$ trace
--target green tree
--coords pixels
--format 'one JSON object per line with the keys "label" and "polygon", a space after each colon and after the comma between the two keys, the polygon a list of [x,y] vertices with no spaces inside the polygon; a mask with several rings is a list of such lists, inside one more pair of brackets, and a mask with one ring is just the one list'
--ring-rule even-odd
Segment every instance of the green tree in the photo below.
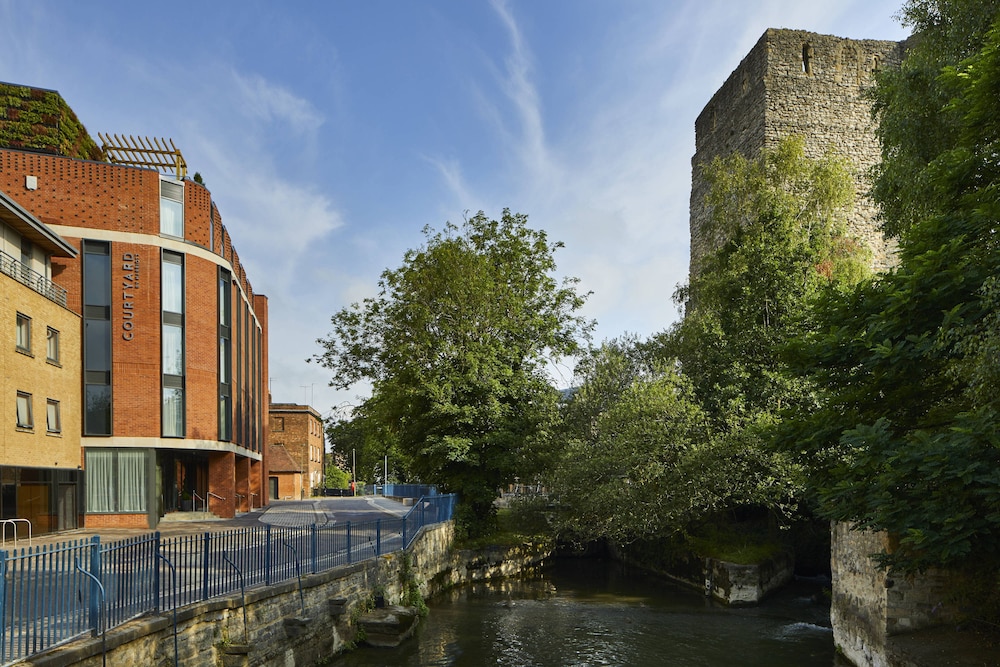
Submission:
{"label": "green tree", "polygon": [[550,242],[544,232],[527,227],[527,217],[504,210],[500,221],[489,219],[481,212],[459,227],[449,224],[441,231],[425,228],[425,246],[405,253],[401,268],[382,272],[379,295],[339,311],[332,318],[333,332],[318,341],[324,351],[313,358],[334,372],[331,385],[345,387],[365,378],[372,382],[373,392],[367,404],[369,418],[399,448],[415,478],[461,494],[459,525],[475,536],[491,529],[495,518],[494,501],[498,490],[518,476],[532,475],[545,461],[550,431],[557,416],[557,395],[546,374],[546,362],[552,357],[576,352],[579,338],[588,336],[593,325],[577,314],[587,297],[577,292],[575,278],[558,282],[552,275],[556,267],[553,254],[562,244]]}
{"label": "green tree", "polygon": [[[783,442],[811,464],[826,516],[862,527],[888,531],[899,540],[891,553],[881,554],[883,564],[907,572],[938,566],[1000,565],[1000,437],[996,428],[1000,405],[997,391],[998,299],[996,276],[1000,274],[997,233],[1000,216],[1000,168],[997,161],[1000,127],[996,106],[1000,83],[1000,13],[994,3],[946,2],[910,2],[907,9],[937,15],[910,57],[927,61],[946,37],[964,45],[954,56],[973,55],[940,68],[933,83],[943,131],[931,138],[893,130],[883,132],[884,153],[921,154],[914,144],[927,140],[936,152],[892,169],[907,170],[934,192],[933,201],[890,202],[886,210],[902,232],[899,269],[848,294],[833,294],[819,304],[816,329],[793,347],[800,369],[824,388],[819,409],[792,428]],[[901,123],[912,96],[891,94],[884,99],[899,107],[883,114],[882,123]],[[988,33],[975,28],[956,37],[955,25],[979,26],[994,21]],[[982,8],[975,18],[954,13],[974,6]]]}
{"label": "green tree", "polygon": [[801,138],[784,138],[775,148],[750,161],[737,153],[701,168],[710,185],[707,201],[712,212],[710,236],[719,240],[719,247],[708,254],[688,285],[678,289],[674,298],[685,307],[684,319],[653,343],[662,346],[661,357],[679,359],[684,375],[691,380],[697,398],[722,433],[765,421],[789,404],[809,400],[809,392],[803,381],[790,375],[777,353],[783,343],[801,331],[808,318],[811,300],[822,285],[854,282],[866,274],[864,249],[844,233],[844,215],[853,198],[853,182],[843,160],[830,155],[818,160],[806,158]]}
{"label": "green tree", "polygon": [[787,514],[797,489],[778,481],[791,479],[780,457],[753,441],[750,430],[720,436],[713,434],[708,417],[696,401],[689,380],[679,372],[674,360],[658,360],[650,346],[631,337],[607,342],[583,357],[577,367],[579,386],[563,408],[564,451],[549,482],[561,505],[556,527],[565,538],[580,540],[607,538],[622,546],[637,541],[687,535],[703,523],[726,515],[736,508],[755,507]]}

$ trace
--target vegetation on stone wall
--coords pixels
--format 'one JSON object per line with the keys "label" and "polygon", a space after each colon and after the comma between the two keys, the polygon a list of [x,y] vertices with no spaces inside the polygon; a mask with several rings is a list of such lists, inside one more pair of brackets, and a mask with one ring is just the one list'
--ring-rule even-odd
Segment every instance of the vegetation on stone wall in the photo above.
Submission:
{"label": "vegetation on stone wall", "polygon": [[705,165],[717,248],[704,256],[700,271],[675,295],[686,311],[681,323],[645,342],[632,338],[608,342],[584,358],[577,368],[578,389],[563,408],[563,455],[550,480],[562,509],[557,526],[565,535],[579,539],[609,538],[618,543],[681,536],[702,546],[710,542],[709,527],[733,522],[787,524],[795,518],[801,490],[799,469],[786,454],[768,447],[768,429],[781,419],[781,408],[811,402],[812,384],[791,374],[778,351],[807,325],[810,302],[822,287],[856,281],[866,272],[862,248],[844,235],[843,216],[853,197],[852,179],[843,162],[831,155],[817,161],[805,157],[801,140],[791,137],[752,161],[737,155]]}
{"label": "vegetation on stone wall", "polygon": [[[825,516],[855,523],[856,527],[888,530],[896,545],[881,557],[884,564],[905,572],[935,567],[1000,567],[1000,445],[998,434],[1000,353],[1000,255],[996,239],[1000,210],[1000,168],[997,161],[1000,129],[996,95],[1000,87],[1000,5],[974,0],[912,1],[903,14],[925,34],[915,44],[900,73],[886,76],[878,94],[883,152],[888,158],[878,175],[876,191],[884,201],[885,229],[900,232],[900,267],[845,294],[831,294],[818,305],[814,329],[796,348],[799,369],[822,389],[818,409],[805,413],[783,442],[809,465]],[[913,192],[893,185],[903,182],[920,184]]]}
{"label": "vegetation on stone wall", "polygon": [[0,84],[0,145],[7,147],[48,152],[81,159],[99,160],[103,157],[100,149],[66,103],[57,92],[10,84]]}

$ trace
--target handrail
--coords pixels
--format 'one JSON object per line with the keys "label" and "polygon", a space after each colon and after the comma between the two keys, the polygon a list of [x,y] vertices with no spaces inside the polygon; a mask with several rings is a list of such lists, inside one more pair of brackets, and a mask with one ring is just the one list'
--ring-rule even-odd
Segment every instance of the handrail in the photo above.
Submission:
{"label": "handrail", "polygon": [[[203,507],[203,511],[206,512],[208,511],[207,504],[207,496],[203,498],[196,492],[192,491],[192,497],[198,501],[202,501]],[[194,506],[197,507],[197,503],[195,502]]]}
{"label": "handrail", "polygon": [[251,492],[249,495],[250,495],[250,510],[252,511],[254,507],[253,500],[256,496],[257,498],[259,494]]}
{"label": "handrail", "polygon": [[2,546],[5,546],[6,534],[7,525],[12,525],[13,529],[14,547],[17,548],[17,524],[22,522],[27,524],[28,528],[29,546],[32,546],[32,528],[30,520],[23,518],[11,518],[0,520],[0,524],[2,524]]}
{"label": "handrail", "polygon": [[226,498],[214,493],[209,491],[206,497],[205,502],[205,511],[207,512],[209,511],[208,506],[208,497],[213,497],[221,501],[225,502]]}

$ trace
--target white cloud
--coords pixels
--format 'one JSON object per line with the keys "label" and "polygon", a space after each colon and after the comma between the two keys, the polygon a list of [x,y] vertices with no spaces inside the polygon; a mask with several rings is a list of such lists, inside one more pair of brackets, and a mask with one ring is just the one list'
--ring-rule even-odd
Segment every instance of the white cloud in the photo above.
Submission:
{"label": "white cloud", "polygon": [[294,94],[283,86],[269,81],[258,75],[252,74],[243,74],[234,71],[231,76],[238,94],[236,108],[249,113],[254,120],[267,123],[280,122],[287,124],[294,134],[309,135],[315,133],[324,121],[324,117],[311,102]]}

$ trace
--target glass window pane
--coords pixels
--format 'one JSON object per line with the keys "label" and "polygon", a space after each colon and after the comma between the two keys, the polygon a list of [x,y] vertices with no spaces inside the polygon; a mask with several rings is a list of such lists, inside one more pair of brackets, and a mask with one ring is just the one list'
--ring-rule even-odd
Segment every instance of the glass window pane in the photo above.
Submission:
{"label": "glass window pane", "polygon": [[184,234],[183,223],[183,203],[178,201],[161,197],[161,205],[160,209],[161,219],[160,232],[164,234],[182,238]]}
{"label": "glass window pane", "polygon": [[50,432],[61,432],[59,409],[59,401],[49,400],[47,402],[47,430]]}
{"label": "glass window pane", "polygon": [[86,385],[86,408],[84,429],[86,435],[111,435],[111,387],[107,385]]}
{"label": "glass window pane", "polygon": [[181,376],[184,374],[183,341],[183,328],[175,325],[164,324],[162,328],[163,333],[162,342],[162,374],[167,375]]}
{"label": "glass window pane", "polygon": [[161,281],[162,291],[162,310],[166,312],[179,313],[184,313],[183,274],[183,268],[181,264],[163,260],[162,265],[162,276]]}
{"label": "glass window pane", "polygon": [[29,394],[17,393],[17,400],[16,409],[17,415],[17,427],[28,428],[33,426],[31,406],[31,397]]}
{"label": "glass window pane", "polygon": [[88,254],[84,257],[84,305],[99,306],[110,306],[110,295],[111,291],[110,276],[110,255]]}
{"label": "glass window pane", "polygon": [[47,357],[48,361],[59,362],[59,331],[48,327],[47,334]]}
{"label": "glass window pane", "polygon": [[118,487],[117,491],[118,505],[118,511],[125,512],[142,512],[146,510],[146,453],[142,451],[130,450],[121,450],[117,451],[118,459]]}
{"label": "glass window pane", "polygon": [[85,449],[86,467],[85,473],[86,477],[87,512],[110,512],[115,511],[114,492],[114,452],[110,450],[97,450]]}
{"label": "glass window pane", "polygon": [[106,320],[85,319],[85,371],[111,371],[110,331],[111,322]]}
{"label": "glass window pane", "polygon": [[163,390],[162,413],[162,428],[163,436],[168,437],[184,437],[184,396],[183,389],[166,387]]}

